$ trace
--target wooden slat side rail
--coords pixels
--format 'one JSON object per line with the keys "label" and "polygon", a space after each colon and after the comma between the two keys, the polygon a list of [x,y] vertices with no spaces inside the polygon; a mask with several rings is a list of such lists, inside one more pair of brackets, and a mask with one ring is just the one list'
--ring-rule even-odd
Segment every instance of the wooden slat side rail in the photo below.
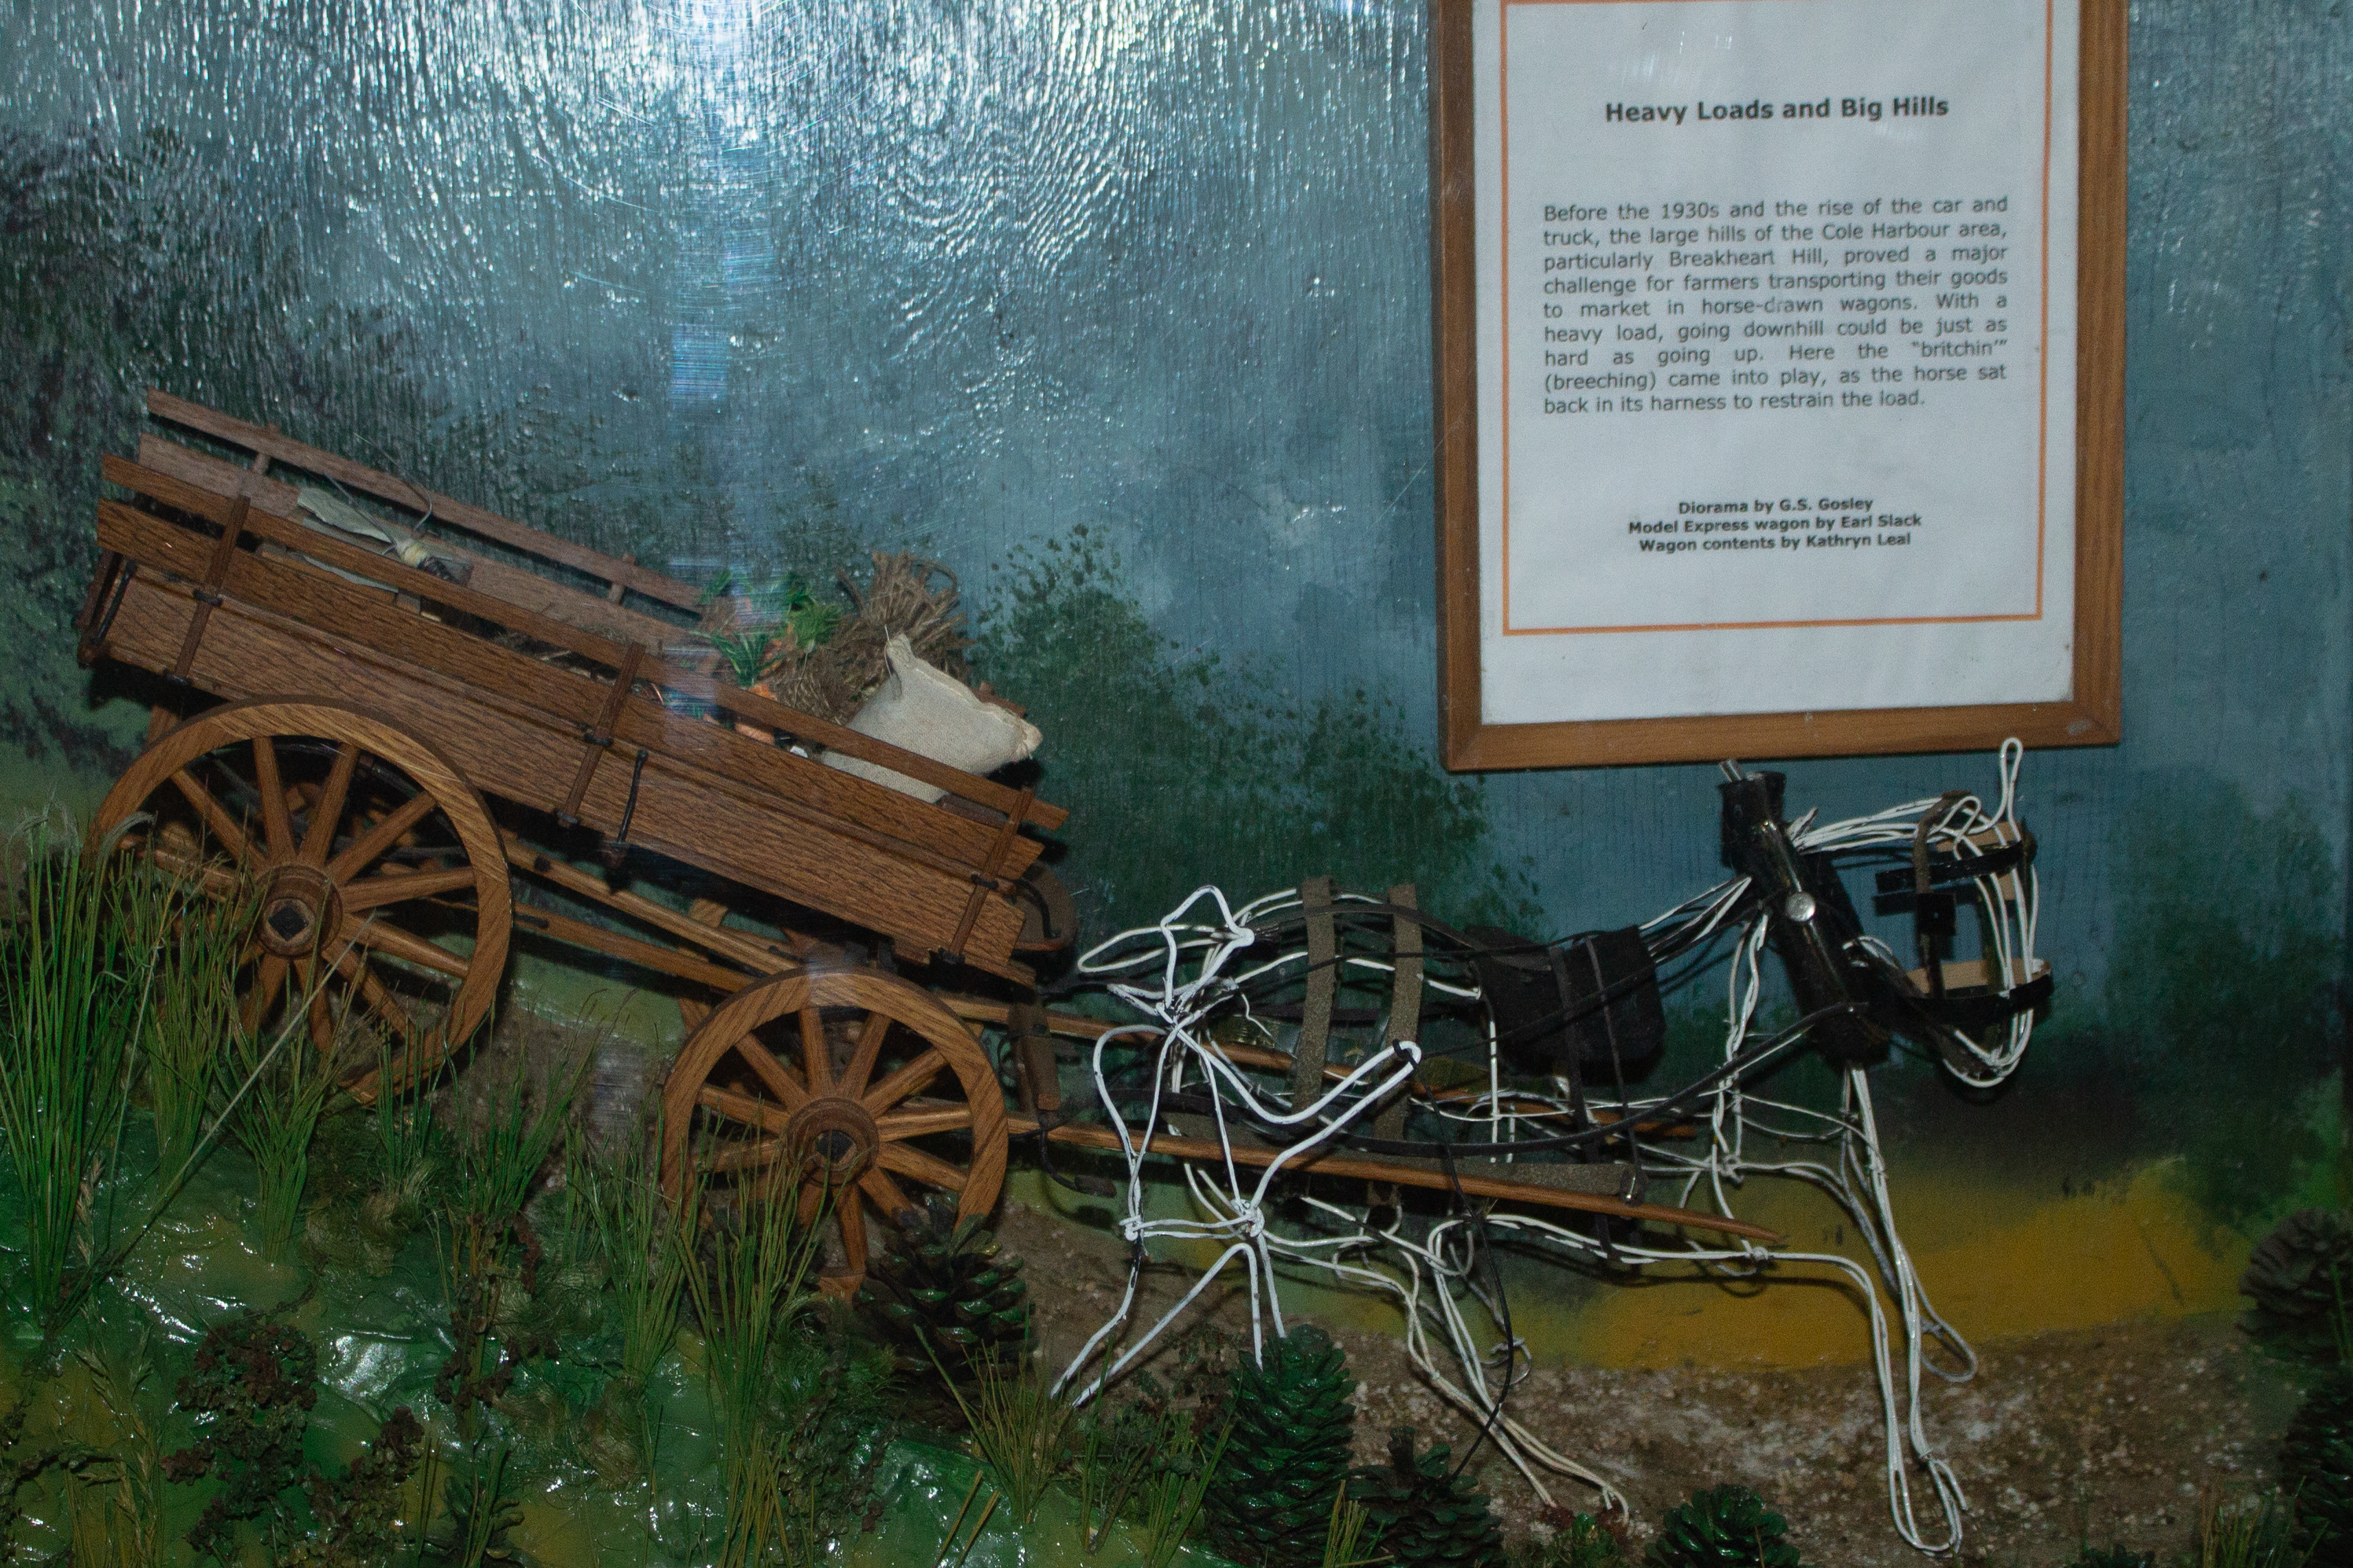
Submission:
{"label": "wooden slat side rail", "polygon": [[[879,847],[849,824],[800,807],[791,797],[741,785],[713,773],[662,754],[649,761],[629,837],[648,850],[820,910],[925,953],[944,943],[961,915],[969,884],[955,867]],[[198,689],[234,700],[327,690],[433,741],[477,788],[543,810],[552,810],[579,753],[576,730],[537,710],[231,597],[215,613],[191,678]],[[144,570],[130,580],[108,647],[114,658],[151,669],[165,667],[176,652],[194,608],[187,587]],[[1010,900],[991,899],[966,946],[965,963],[1027,984],[1033,973],[1011,957],[1023,921]],[[594,830],[610,833],[625,808],[628,769],[602,769],[581,804],[580,816]],[[200,545],[210,542],[126,509],[115,510]],[[248,553],[232,570],[269,566]],[[280,571],[317,586],[317,573]],[[602,696],[599,684],[579,679],[584,695]],[[716,727],[690,721],[680,727],[716,734]],[[353,592],[343,600],[363,607],[369,602]]]}
{"label": "wooden slat side rail", "polygon": [[[249,530],[324,563],[363,574],[388,586],[529,636],[609,668],[618,667],[627,644],[507,601],[469,584],[458,584],[406,565],[396,559],[337,540],[293,521],[291,499],[282,513],[261,508],[268,521],[248,522]],[[217,522],[229,499],[173,476],[110,456],[101,460],[105,481]]]}
{"label": "wooden slat side rail", "polygon": [[[596,726],[612,688],[431,620],[319,572],[242,553],[230,565],[229,592],[248,604],[300,621],[335,639],[344,658],[353,643],[461,684],[484,703],[506,702],[520,715],[575,734]],[[789,818],[821,817],[828,827],[965,880],[994,847],[993,829],[776,748],[749,742],[721,726],[679,716],[648,699],[625,702],[614,731],[617,742],[708,770],[759,792],[765,809]],[[193,531],[113,502],[100,503],[100,539],[131,559],[193,577],[206,542]],[[327,542],[318,554],[331,563],[379,561],[364,551]],[[1010,876],[1026,869],[1042,847],[1019,837],[1007,863]],[[247,529],[267,538],[299,526],[257,514]],[[543,809],[557,809],[566,797],[559,793],[545,801],[511,791]],[[337,679],[330,668],[311,677],[327,688]]]}
{"label": "wooden slat side rail", "polygon": [[665,662],[646,677],[692,700],[707,701],[749,721],[898,772],[1008,816],[1020,807],[1023,820],[1050,831],[1067,822],[1068,811],[1033,797],[1022,807],[1023,792],[972,774],[794,710],[754,693]]}
{"label": "wooden slat side rail", "polygon": [[[664,760],[650,767],[632,837],[648,849],[810,905],[925,951],[944,942],[961,910],[964,879],[871,848],[821,816],[791,814],[779,803]],[[364,649],[340,646],[233,600],[216,616],[195,674],[201,689],[235,698],[319,689],[332,677],[340,695],[406,728],[430,734],[478,788],[543,809],[552,809],[565,766],[577,758],[577,738],[527,713],[487,701],[473,690]],[[185,590],[142,574],[125,603],[115,650],[129,661],[152,668],[178,645],[191,607]],[[1025,982],[1029,969],[1008,961],[1020,930],[1020,912],[1009,904],[991,904],[966,951],[967,963]],[[608,769],[582,803],[583,820],[600,828],[617,820],[627,781]]]}
{"label": "wooden slat side rail", "polygon": [[[1050,831],[1067,820],[1067,812],[1007,786],[823,721],[663,659],[648,662],[641,679],[755,723],[914,777],[978,805],[1010,816],[1028,798],[1024,819]],[[298,524],[280,521],[271,533],[269,521],[248,522],[248,529],[332,564],[364,574],[392,587],[526,634],[613,669],[627,657],[625,645],[406,566],[395,559],[338,543]],[[217,521],[227,500],[110,456],[103,463],[107,481]],[[879,792],[928,811],[937,809],[860,779],[859,789]]]}
{"label": "wooden slat side rail", "polygon": [[797,965],[797,958],[780,943],[768,943],[750,934],[710,925],[637,894],[614,889],[604,879],[532,848],[511,834],[501,834],[506,858],[513,868],[673,935],[708,952],[743,965],[756,974],[767,974]]}
{"label": "wooden slat side rail", "polygon": [[153,416],[307,471],[317,473],[423,516],[428,509],[434,520],[543,559],[554,561],[607,584],[619,584],[656,600],[691,610],[699,605],[702,594],[695,587],[385,473],[153,388],[147,394],[147,408]]}
{"label": "wooden slat side rail", "polygon": [[[438,539],[433,542],[437,552],[464,561],[470,571],[468,586],[510,604],[615,640],[641,642],[692,659],[702,652],[693,629],[609,601],[518,566]],[[147,432],[141,438],[136,465],[220,496],[245,495],[256,509],[293,521],[299,496],[296,488]]]}
{"label": "wooden slat side rail", "polygon": [[757,977],[711,963],[695,956],[634,939],[565,917],[549,910],[516,903],[513,911],[514,923],[524,931],[543,934],[661,973],[682,977],[730,994],[752,984]]}
{"label": "wooden slat side rail", "polygon": [[[1286,1171],[1380,1182],[1439,1191],[1460,1190],[1468,1196],[1503,1199],[1704,1230],[1778,1246],[1785,1238],[1767,1228],[1717,1215],[1657,1205],[1631,1204],[1601,1195],[1466,1174],[1450,1181],[1444,1173],[1386,1161],[1311,1152],[1285,1163]],[[1119,1133],[1108,1127],[1065,1122],[1044,1134],[1056,1142],[1115,1152],[1123,1148]],[[1161,1135],[1153,1137],[1147,1152],[1179,1158],[1220,1163],[1227,1150],[1215,1141]],[[1284,1151],[1236,1143],[1230,1153],[1235,1164],[1261,1168],[1272,1163]],[[1008,1117],[1008,1134],[1017,1137],[1037,1133],[1037,1122],[1028,1118]]]}

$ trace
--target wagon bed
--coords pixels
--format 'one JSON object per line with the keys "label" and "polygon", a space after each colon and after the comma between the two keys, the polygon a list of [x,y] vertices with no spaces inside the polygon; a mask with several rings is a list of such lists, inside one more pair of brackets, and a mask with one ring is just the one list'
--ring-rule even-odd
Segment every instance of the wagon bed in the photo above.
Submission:
{"label": "wagon bed", "polygon": [[[424,739],[474,789],[795,902],[881,936],[908,961],[951,960],[1019,983],[1031,976],[1015,955],[1024,913],[1009,891],[1041,847],[1019,828],[1059,826],[1067,814],[1031,796],[797,711],[689,667],[693,632],[625,604],[635,594],[677,610],[698,603],[694,588],[184,401],[151,393],[150,413],[254,455],[245,468],[151,434],[137,463],[107,458],[103,477],[135,499],[101,500],[97,524],[102,561],[79,622],[84,662],[111,658],[233,702],[332,699]],[[437,555],[464,554],[472,571],[463,585],[324,534],[296,520],[296,489],[270,476],[274,465],[304,470],[610,585],[599,596],[486,554],[434,547]],[[793,746],[860,757],[948,792],[934,805],[823,764]],[[510,842],[501,852],[525,868],[570,869]],[[502,630],[562,654],[562,665],[492,639]],[[665,910],[674,933],[702,942],[708,927]],[[575,871],[566,890],[595,898],[612,889]],[[778,744],[746,737],[718,716],[776,733]]]}

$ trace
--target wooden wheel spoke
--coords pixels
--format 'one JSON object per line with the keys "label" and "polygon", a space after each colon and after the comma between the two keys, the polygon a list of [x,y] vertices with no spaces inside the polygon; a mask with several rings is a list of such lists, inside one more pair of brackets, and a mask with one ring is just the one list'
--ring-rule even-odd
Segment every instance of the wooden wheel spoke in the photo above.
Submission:
{"label": "wooden wheel spoke", "polygon": [[470,972],[470,961],[382,921],[353,921],[346,934],[350,942],[409,963],[452,976],[462,981]]}
{"label": "wooden wheel spoke", "polygon": [[862,1275],[866,1266],[868,1241],[863,1199],[856,1187],[839,1193],[837,1212],[840,1226],[845,1266],[852,1275]]}
{"label": "wooden wheel spoke", "polygon": [[974,1116],[970,1106],[957,1105],[952,1107],[905,1109],[877,1119],[877,1126],[881,1141],[888,1143],[937,1132],[968,1129],[973,1125]]}
{"label": "wooden wheel spoke", "polygon": [[874,1200],[879,1209],[895,1224],[905,1215],[921,1212],[917,1206],[886,1172],[879,1168],[867,1170],[860,1178],[857,1184],[867,1195]]}
{"label": "wooden wheel spoke", "polygon": [[[153,864],[196,886],[203,896],[224,902],[237,895],[244,884],[228,864],[217,859],[205,860],[151,841],[144,846],[143,853]],[[126,835],[122,846],[135,849],[140,847],[140,836]]]}
{"label": "wooden wheel spoke", "polygon": [[335,1030],[330,998],[320,966],[312,959],[297,962],[294,968],[296,984],[290,993],[302,999],[307,1016],[310,1037],[313,1045],[323,1053],[332,1053],[335,1044]]}
{"label": "wooden wheel spoke", "polygon": [[887,1078],[862,1099],[868,1111],[878,1114],[924,1088],[947,1067],[946,1057],[934,1047]]}
{"label": "wooden wheel spoke", "polygon": [[287,961],[273,954],[263,956],[257,968],[253,983],[241,1011],[244,1030],[249,1036],[259,1033],[273,1001],[284,987],[289,967]]}
{"label": "wooden wheel spoke", "polygon": [[864,1092],[892,1021],[887,1014],[876,1011],[869,1014],[849,1061],[840,1079],[838,1092],[847,1099],[860,1099]]}
{"label": "wooden wheel spoke", "polygon": [[360,747],[347,741],[340,746],[320,798],[312,804],[311,820],[298,855],[301,862],[316,867],[324,865],[332,844],[335,826],[342,816],[360,754]]}
{"label": "wooden wheel spoke", "polygon": [[798,1010],[798,1022],[807,1082],[812,1096],[823,1096],[831,1091],[833,1082],[829,1049],[819,1011],[815,1005],[806,1005]]}
{"label": "wooden wheel spoke", "polygon": [[787,1110],[796,1110],[808,1102],[809,1093],[788,1069],[753,1036],[747,1034],[735,1043],[735,1048]]}
{"label": "wooden wheel spoke", "polygon": [[295,853],[295,844],[275,743],[270,736],[259,735],[252,742],[256,784],[261,798],[262,817],[268,848],[273,859],[287,858]]}
{"label": "wooden wheel spoke", "polygon": [[415,1046],[417,1033],[416,1024],[397,999],[368,968],[358,952],[347,950],[336,958],[333,967],[343,975],[368,1011],[397,1035],[401,1049]]}
{"label": "wooden wheel spoke", "polygon": [[341,901],[346,913],[361,912],[397,902],[473,888],[477,879],[470,865],[451,869],[435,872],[384,873],[350,882],[339,889]]}
{"label": "wooden wheel spoke", "polygon": [[366,833],[327,862],[325,868],[330,878],[340,883],[352,879],[356,873],[396,845],[400,837],[437,808],[438,803],[430,794],[421,792],[370,828]]}
{"label": "wooden wheel spoke", "polygon": [[733,1121],[755,1127],[768,1133],[782,1134],[788,1121],[790,1113],[767,1102],[743,1094],[705,1084],[697,1092],[697,1103]]}
{"label": "wooden wheel spoke", "polygon": [[243,830],[222,805],[184,768],[169,775],[172,784],[203,819],[208,830],[238,864],[250,868],[258,867],[259,858]]}
{"label": "wooden wheel spoke", "polygon": [[878,1161],[885,1170],[896,1172],[932,1186],[960,1193],[967,1182],[966,1173],[959,1168],[909,1144],[893,1142],[885,1144],[878,1152]]}
{"label": "wooden wheel spoke", "polygon": [[825,1184],[818,1181],[811,1180],[804,1183],[799,1189],[797,1215],[797,1224],[806,1226],[816,1221],[826,1195]]}
{"label": "wooden wheel spoke", "polygon": [[706,1173],[722,1173],[758,1168],[775,1164],[785,1153],[785,1143],[780,1138],[764,1138],[754,1142],[729,1145],[712,1153],[702,1164]]}

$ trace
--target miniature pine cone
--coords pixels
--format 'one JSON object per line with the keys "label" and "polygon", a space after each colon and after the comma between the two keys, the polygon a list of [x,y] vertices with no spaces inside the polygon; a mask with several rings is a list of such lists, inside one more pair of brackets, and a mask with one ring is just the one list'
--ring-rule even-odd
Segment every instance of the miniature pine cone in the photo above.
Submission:
{"label": "miniature pine cone", "polygon": [[1787,1525],[1781,1515],[1769,1511],[1756,1492],[1736,1484],[1695,1491],[1688,1501],[1669,1510],[1645,1559],[1646,1568],[1800,1568],[1800,1554],[1785,1539]]}
{"label": "miniature pine cone", "polygon": [[2327,1375],[2311,1389],[2288,1427],[2281,1445],[2280,1486],[2295,1497],[2299,1543],[2311,1545],[2310,1568],[2346,1568],[2353,1563],[2353,1373],[2339,1370]]}
{"label": "miniature pine cone", "polygon": [[2324,1331],[2338,1302],[2340,1279],[2345,1291],[2353,1294],[2353,1218],[2337,1210],[2306,1208],[2290,1215],[2255,1247],[2241,1282],[2241,1292],[2254,1300],[2253,1325],[2258,1331],[2277,1335],[2306,1335]]}
{"label": "miniature pine cone", "polygon": [[871,1268],[858,1303],[891,1345],[900,1372],[914,1378],[938,1377],[943,1370],[955,1383],[968,1382],[985,1366],[1018,1359],[1029,1342],[1031,1310],[1020,1259],[1000,1253],[997,1237],[976,1217],[957,1221],[951,1212],[935,1209],[920,1213]]}
{"label": "miniature pine cone", "polygon": [[1261,1363],[1240,1362],[1229,1381],[1228,1401],[1232,1424],[1208,1501],[1212,1541],[1225,1556],[1255,1568],[1314,1568],[1322,1563],[1329,1517],[1347,1475],[1355,1418],[1354,1379],[1346,1373],[1345,1353],[1319,1328],[1302,1324],[1267,1348]]}
{"label": "miniature pine cone", "polygon": [[1484,1496],[1467,1479],[1450,1474],[1449,1447],[1441,1443],[1417,1456],[1412,1426],[1392,1428],[1388,1466],[1360,1468],[1352,1479],[1352,1497],[1365,1507],[1382,1552],[1398,1568],[1500,1568],[1504,1561],[1499,1526]]}

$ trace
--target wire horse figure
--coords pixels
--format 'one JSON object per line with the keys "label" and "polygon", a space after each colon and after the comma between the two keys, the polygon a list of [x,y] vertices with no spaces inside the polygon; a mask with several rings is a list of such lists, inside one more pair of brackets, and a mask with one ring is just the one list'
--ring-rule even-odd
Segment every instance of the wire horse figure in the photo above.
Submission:
{"label": "wire horse figure", "polygon": [[[1514,946],[1506,932],[1461,932],[1379,899],[1293,889],[1236,906],[1216,887],[1200,888],[1157,924],[1117,934],[1082,957],[1078,971],[1147,1018],[1102,1035],[1091,1058],[1095,1094],[1118,1133],[1128,1178],[1120,1226],[1134,1258],[1124,1298],[1060,1376],[1071,1387],[1132,1319],[1148,1240],[1222,1243],[1221,1251],[1183,1298],[1079,1388],[1082,1402],[1122,1373],[1232,1264],[1247,1273],[1256,1352],[1283,1329],[1277,1269],[1389,1297],[1402,1309],[1409,1357],[1549,1504],[1546,1473],[1592,1485],[1607,1507],[1625,1500],[1599,1471],[1548,1445],[1507,1410],[1510,1391],[1529,1371],[1493,1254],[1498,1241],[1609,1270],[1683,1267],[1724,1279],[1764,1279],[1788,1265],[1819,1265],[1845,1276],[1866,1306],[1882,1411],[1891,1520],[1907,1543],[1931,1554],[1957,1549],[1968,1504],[1921,1415],[1923,1377],[1965,1382],[1977,1371],[1974,1352],[1930,1302],[1897,1227],[1868,1073],[1900,1038],[1971,1088],[1998,1086],[2020,1066],[2050,990],[2049,968],[2034,954],[2039,893],[2016,797],[2022,746],[2002,746],[1996,798],[1957,791],[1832,824],[1781,818],[1779,776],[1725,764],[1724,836],[1734,876],[1627,932]],[[1799,1181],[1828,1195],[1863,1239],[1862,1256],[1670,1237],[1612,1221],[1575,1225],[1514,1212],[1461,1213],[1430,1219],[1376,1192],[1352,1208],[1310,1190],[1288,1193],[1305,1217],[1275,1224],[1269,1198],[1278,1177],[1316,1152],[1340,1147],[1436,1157],[1450,1176],[1472,1156],[1613,1156],[1631,1193],[1653,1185],[1728,1218],[1751,1177]],[[1282,1092],[1244,1070],[1268,1059],[1236,1042],[1277,1042],[1285,1010],[1270,1000],[1319,967],[1395,977],[1404,957],[1345,943],[1318,960],[1275,938],[1321,912],[1349,920],[1365,929],[1409,916],[1434,945],[1409,961],[1442,1011],[1406,1037],[1388,1028],[1354,1061],[1324,1069],[1322,1092]],[[1718,1063],[1696,1081],[1664,1094],[1632,1093],[1620,1052],[1620,1011],[1670,963],[1683,978],[1719,961],[1725,965],[1725,1029]],[[1182,1218],[1147,1215],[1143,1166],[1176,1112],[1211,1130],[1221,1158],[1180,1162],[1193,1213]],[[1862,927],[1834,868],[1876,861],[1882,910],[1913,913],[1918,969]],[[1777,1098],[1757,1080],[1805,1047],[1820,1051],[1839,1075],[1834,1110]],[[1536,1018],[1503,1016],[1500,960],[1560,978],[1557,1005]],[[1607,1035],[1613,1094],[1605,1107],[1558,1040],[1573,1028]],[[1787,973],[1799,1020],[1771,1035],[1760,1026],[1768,949]],[[1505,1082],[1507,1063],[1546,1030],[1556,1047],[1548,1083]],[[1975,904],[1982,958],[1948,962],[1960,902]],[[1399,1141],[1400,1105],[1409,1091],[1429,1139]],[[1593,983],[1573,996],[1569,952],[1593,958]],[[1925,1521],[1913,1489],[1923,1477],[1940,1521]],[[1446,1093],[1422,1092],[1441,1062],[1458,1080]]]}

